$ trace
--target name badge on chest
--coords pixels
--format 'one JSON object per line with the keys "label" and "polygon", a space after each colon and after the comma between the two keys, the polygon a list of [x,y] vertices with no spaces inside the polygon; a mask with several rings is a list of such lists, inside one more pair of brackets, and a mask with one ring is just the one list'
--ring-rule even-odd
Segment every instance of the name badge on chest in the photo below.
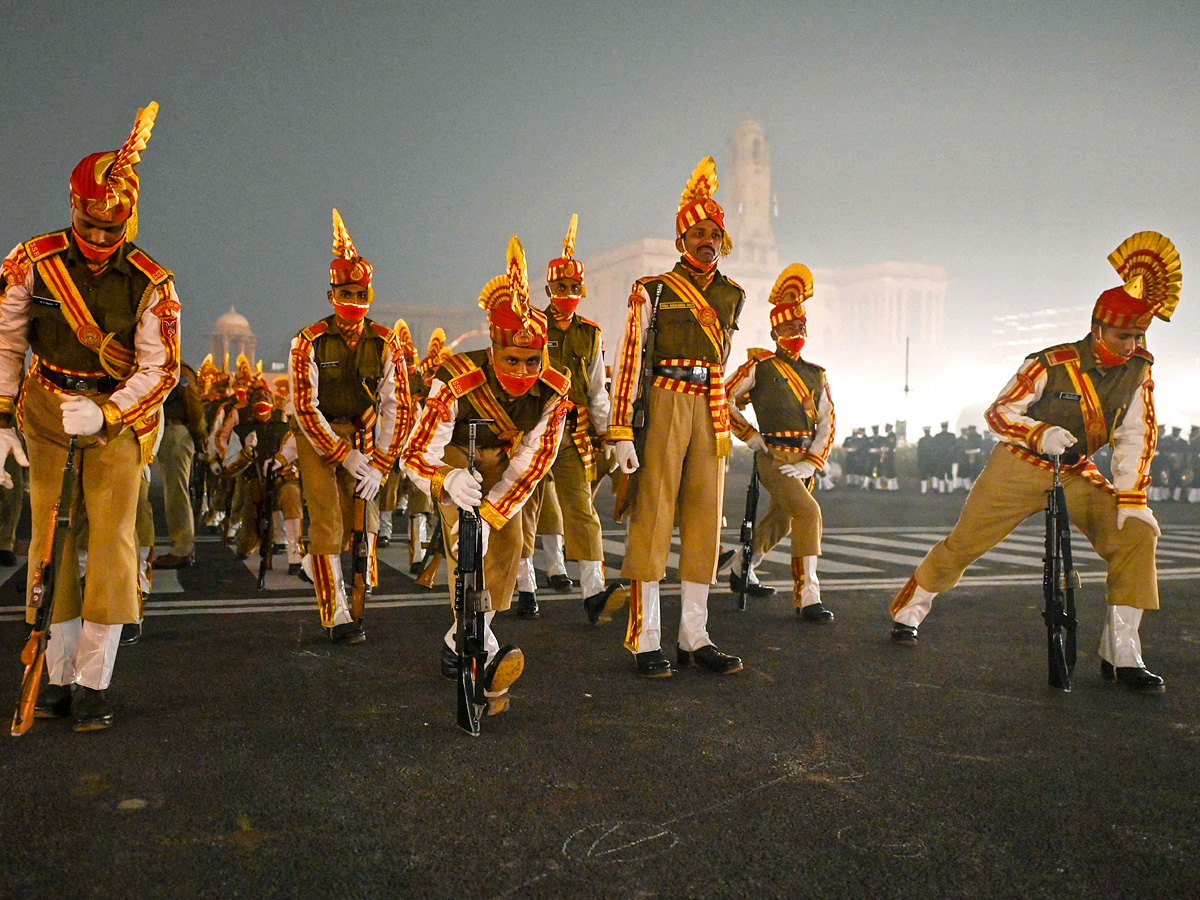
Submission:
{"label": "name badge on chest", "polygon": [[1083,399],[1081,394],[1063,391],[1057,392],[1057,397],[1060,399],[1077,402]]}
{"label": "name badge on chest", "polygon": [[556,348],[560,346],[560,342],[556,341],[547,341],[547,348]]}
{"label": "name badge on chest", "polygon": [[328,361],[324,362],[320,362],[317,366],[321,369],[339,367],[339,362],[337,361]]}
{"label": "name badge on chest", "polygon": [[36,304],[40,306],[57,309],[61,307],[60,301],[53,299],[35,295],[31,295],[31,300]]}

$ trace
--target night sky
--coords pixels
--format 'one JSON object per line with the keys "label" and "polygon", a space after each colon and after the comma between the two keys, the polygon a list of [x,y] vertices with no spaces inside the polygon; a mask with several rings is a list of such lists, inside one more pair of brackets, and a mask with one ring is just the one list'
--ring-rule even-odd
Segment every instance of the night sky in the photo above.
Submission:
{"label": "night sky", "polygon": [[249,318],[268,356],[301,327],[325,314],[331,207],[338,206],[361,253],[375,265],[377,295],[419,304],[473,304],[484,281],[501,271],[508,234],[523,238],[534,274],[557,250],[570,213],[580,213],[578,254],[583,260],[637,237],[671,237],[680,189],[697,160],[710,152],[722,165],[733,129],[747,113],[762,123],[771,143],[781,262],[802,261],[815,268],[860,265],[891,259],[946,265],[948,342],[958,351],[987,347],[991,314],[1084,304],[1118,281],[1105,258],[1131,232],[1155,229],[1174,239],[1184,262],[1184,296],[1174,321],[1151,328],[1151,349],[1182,373],[1200,368],[1195,337],[1200,308],[1189,294],[1200,253],[1200,3],[1175,3],[594,3],[67,3],[10,4],[0,30],[4,169],[0,242],[8,246],[68,223],[67,177],[79,157],[121,144],[139,107],[156,99],[162,108],[142,165],[141,245],[178,274],[186,358],[198,363],[214,319],[233,304]]}

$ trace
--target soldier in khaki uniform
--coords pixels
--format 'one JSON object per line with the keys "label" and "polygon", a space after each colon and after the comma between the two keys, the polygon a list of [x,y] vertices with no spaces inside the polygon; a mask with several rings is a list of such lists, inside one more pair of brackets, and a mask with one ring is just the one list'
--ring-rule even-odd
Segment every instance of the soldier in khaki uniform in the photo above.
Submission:
{"label": "soldier in khaki uniform", "polygon": [[179,568],[194,564],[194,515],[189,491],[196,448],[203,446],[205,439],[203,407],[200,398],[196,373],[185,363],[181,363],[179,382],[168,396],[163,407],[163,431],[156,457],[163,485],[164,506],[168,533],[171,539],[171,550],[166,554],[154,558],[153,565],[155,569]]}
{"label": "soldier in khaki uniform", "polygon": [[357,643],[365,640],[360,611],[352,610],[347,600],[340,555],[348,546],[353,529],[355,496],[365,500],[369,551],[368,584],[377,584],[375,541],[379,515],[374,501],[385,476],[390,472],[409,431],[411,407],[403,352],[393,331],[365,317],[373,300],[371,264],[359,256],[336,208],[333,212],[334,237],[328,297],[335,313],[302,330],[292,342],[289,363],[299,466],[310,517],[310,547],[301,564],[303,573],[314,583],[322,622],[333,642]]}
{"label": "soldier in khaki uniform", "polygon": [[[377,542],[379,547],[386,547],[390,545],[393,532],[393,513],[402,508],[407,510],[407,500],[406,493],[407,479],[398,461],[386,478],[379,496],[380,521]],[[418,404],[418,395],[414,389],[414,382],[419,382],[423,390],[424,385],[416,371],[418,359],[416,348],[412,341],[410,329],[404,319],[398,319],[392,327],[403,353],[406,373],[409,383],[410,397],[414,405],[414,420],[419,413]],[[410,566],[413,554],[410,546]]]}
{"label": "soldier in khaki uniform", "polygon": [[[1091,332],[1080,341],[1049,348],[1029,357],[985,414],[988,426],[1000,439],[972,488],[952,533],[932,548],[891,604],[893,642],[913,643],[936,594],[954,587],[969,564],[996,545],[1020,523],[1043,508],[1052,482],[1052,457],[1059,456],[1070,522],[1083,533],[1107,565],[1107,612],[1099,649],[1102,678],[1138,690],[1163,691],[1163,679],[1144,668],[1138,631],[1144,609],[1159,608],[1155,555],[1159,527],[1145,500],[1157,438],[1151,372],[1152,357],[1140,344],[1154,315],[1168,321],[1178,302],[1181,279],[1179,256],[1171,242],[1155,232],[1141,232],[1129,238],[1108,257],[1126,283],[1101,294],[1093,307]],[[1104,444],[1112,444],[1113,483],[1108,482],[1090,459]]]}
{"label": "soldier in khaki uniform", "polygon": [[[579,563],[581,596],[590,622],[600,624],[625,603],[626,593],[620,581],[605,585],[602,525],[593,504],[592,482],[598,478],[595,443],[606,435],[609,422],[610,400],[605,378],[603,338],[598,324],[578,314],[578,304],[587,295],[583,262],[573,257],[578,217],[573,215],[563,245],[563,256],[550,261],[547,267],[547,349],[552,366],[571,375],[570,407],[564,437],[546,485],[545,505],[557,513],[558,541],[543,533],[543,542],[552,560],[560,554]],[[551,570],[551,586],[558,587],[554,583],[555,570]]]}
{"label": "soldier in khaki uniform", "polygon": [[[756,525],[752,561],[746,576],[748,593],[757,596],[771,595],[775,589],[759,584],[754,569],[771,549],[790,531],[792,550],[793,603],[806,622],[832,621],[834,614],[822,605],[816,569],[821,545],[822,521],[820,508],[807,485],[825,467],[834,441],[835,421],[834,408],[824,368],[800,358],[806,339],[805,301],[812,296],[812,274],[806,266],[797,264],[787,267],[778,278],[768,299],[772,306],[770,319],[776,350],[750,349],[748,361],[730,377],[726,387],[733,433],[754,450],[759,476],[770,497],[767,513]],[[753,405],[759,429],[749,424],[741,410],[748,403]],[[740,573],[731,573],[730,589],[738,593],[742,586]]]}
{"label": "soldier in khaki uniform", "polygon": [[[139,112],[132,132],[120,150],[86,156],[71,174],[71,227],[19,244],[3,262],[0,280],[0,469],[10,452],[25,461],[12,422],[14,414],[25,435],[30,463],[33,548],[45,546],[53,508],[59,497],[70,436],[78,439],[75,463],[80,476],[79,507],[95,525],[87,537],[86,587],[81,591],[75,536],[67,537],[64,562],[58,567],[53,621],[47,652],[48,682],[39,705],[40,715],[73,715],[75,731],[108,728],[113,718],[105,694],[111,679],[122,625],[138,620],[138,557],[135,520],[142,469],[149,462],[161,404],[177,381],[179,365],[179,306],[171,273],[135,245],[139,184],[135,168],[150,135],[158,107],[153,103]],[[29,349],[34,360],[16,401],[21,366]],[[37,566],[29,565],[30,587]]]}
{"label": "soldier in khaki uniform", "polygon": [[[546,315],[529,307],[527,266],[520,242],[513,236],[508,244],[508,272],[491,280],[482,291],[479,304],[488,311],[491,348],[452,356],[440,367],[431,383],[429,399],[403,456],[413,482],[428,492],[440,509],[453,593],[459,509],[478,508],[483,525],[483,584],[492,609],[485,614],[485,642],[488,658],[483,680],[490,716],[508,708],[508,688],[523,671],[524,655],[515,645],[500,646],[491,628],[496,611],[508,610],[526,537],[532,534],[537,517],[528,500],[555,460],[568,412],[570,379],[546,363]],[[456,677],[455,626],[451,626],[442,645],[442,675]],[[491,425],[478,427],[475,472],[466,468],[470,418],[492,419]]]}
{"label": "soldier in khaki uniform", "polygon": [[275,493],[271,499],[273,516],[276,509],[282,512],[283,530],[273,532],[273,543],[285,536],[289,574],[298,574],[303,553],[300,542],[303,511],[296,460],[296,438],[287,419],[276,408],[271,394],[262,386],[251,394],[249,407],[253,415],[235,428],[241,447],[238,459],[227,467],[227,475],[243,478],[241,517],[242,524],[236,554],[243,560],[258,550],[260,538],[256,531],[259,509],[264,497],[265,477],[268,471],[275,471]]}
{"label": "soldier in khaki uniform", "polygon": [[[671,272],[637,280],[629,300],[629,311],[612,381],[612,416],[608,434],[623,473],[638,472],[639,485],[630,510],[623,576],[631,580],[629,624],[624,645],[635,655],[639,672],[646,677],[669,677],[673,670],[661,647],[659,583],[664,575],[675,521],[679,523],[682,610],[678,638],[678,661],[684,665],[694,662],[719,675],[741,670],[741,659],[718,651],[706,632],[709,588],[716,576],[721,526],[725,459],[730,453],[729,413],[724,390],[724,367],[745,297],[744,290],[717,270],[718,259],[733,247],[724,227],[724,211],[711,196],[717,187],[715,164],[709,156],[698,165],[684,190],[676,220],[676,245],[683,257]],[[641,391],[647,401],[644,459],[639,459],[634,443],[633,406]],[[643,347],[649,323],[657,317],[652,383],[641,385]]]}

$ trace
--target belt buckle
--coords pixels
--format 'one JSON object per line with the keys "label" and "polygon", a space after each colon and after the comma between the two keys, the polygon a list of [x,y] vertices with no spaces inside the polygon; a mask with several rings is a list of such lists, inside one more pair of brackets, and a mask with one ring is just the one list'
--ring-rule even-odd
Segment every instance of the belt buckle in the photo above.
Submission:
{"label": "belt buckle", "polygon": [[691,369],[693,382],[698,384],[707,381],[709,371],[707,367],[703,366],[693,366]]}

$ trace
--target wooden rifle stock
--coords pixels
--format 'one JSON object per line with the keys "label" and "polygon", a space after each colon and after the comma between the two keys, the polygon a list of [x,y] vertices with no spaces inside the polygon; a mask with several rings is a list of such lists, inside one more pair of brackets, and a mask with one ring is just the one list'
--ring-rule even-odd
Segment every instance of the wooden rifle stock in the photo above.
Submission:
{"label": "wooden rifle stock", "polygon": [[53,610],[56,576],[70,532],[77,471],[74,466],[77,438],[71,436],[59,499],[51,511],[52,526],[48,531],[42,555],[35,573],[28,603],[36,608],[33,627],[20,655],[25,668],[11,728],[11,735],[18,736],[29,730],[35,717],[34,709],[41,681]]}
{"label": "wooden rifle stock", "polygon": [[435,521],[431,521],[430,527],[435,529],[431,535],[429,547],[423,560],[422,569],[416,580],[417,583],[427,588],[432,588],[445,557],[445,549],[444,538],[440,518]]}

